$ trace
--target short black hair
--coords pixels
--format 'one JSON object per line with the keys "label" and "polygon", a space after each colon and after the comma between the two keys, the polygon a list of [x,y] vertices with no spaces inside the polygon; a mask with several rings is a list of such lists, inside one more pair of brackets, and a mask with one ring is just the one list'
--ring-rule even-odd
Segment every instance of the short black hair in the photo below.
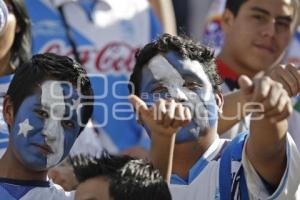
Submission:
{"label": "short black hair", "polygon": [[163,34],[156,40],[148,44],[142,49],[137,52],[136,57],[136,63],[134,67],[133,72],[130,78],[130,82],[128,86],[130,93],[134,93],[136,95],[140,96],[140,85],[142,68],[156,55],[162,53],[166,53],[169,51],[173,51],[177,53],[184,58],[188,58],[192,60],[196,60],[203,65],[203,69],[207,75],[212,85],[215,92],[219,92],[222,81],[220,77],[217,72],[216,67],[213,50],[203,45],[196,43],[190,39],[184,37],[174,36],[167,34]]}
{"label": "short black hair", "polygon": [[[237,16],[241,6],[248,0],[226,0],[226,3],[225,8],[232,12],[233,15],[236,16]],[[294,10],[293,23],[294,28],[296,27],[298,19],[299,9],[299,0],[292,0]]]}
{"label": "short black hair", "polygon": [[14,41],[13,45],[11,49],[11,61],[17,66],[18,66],[27,61],[30,59],[32,54],[31,49],[32,45],[31,32],[31,22],[23,0],[9,0],[13,8],[13,11],[17,21],[17,27],[18,25],[20,31],[16,32]]}
{"label": "short black hair", "polygon": [[101,177],[107,178],[109,183],[109,195],[115,200],[161,200],[171,200],[171,195],[167,183],[163,179],[158,170],[153,167],[153,165],[141,159],[136,159],[129,156],[115,156],[107,154],[103,154],[100,158],[80,155],[72,158],[71,161],[73,165],[75,174],[80,183],[92,178]]}
{"label": "short black hair", "polygon": [[[11,100],[14,108],[14,114],[15,116],[20,106],[25,98],[33,94],[36,90],[39,84],[46,80],[51,79],[61,81],[66,81],[71,83],[75,88],[79,89],[81,94],[90,98],[82,98],[83,108],[83,115],[81,119],[81,124],[86,124],[92,114],[93,110],[93,91],[91,87],[91,84],[86,72],[80,64],[70,58],[66,56],[61,56],[51,53],[46,53],[44,54],[38,54],[32,57],[32,59],[24,63],[16,69],[14,76],[9,86],[7,93]],[[77,85],[81,87],[77,88]],[[82,126],[80,132],[83,128]]]}
{"label": "short black hair", "polygon": [[237,16],[238,13],[240,8],[247,0],[226,0],[226,7],[225,5],[226,9],[227,9],[232,12],[233,15],[236,16]]}

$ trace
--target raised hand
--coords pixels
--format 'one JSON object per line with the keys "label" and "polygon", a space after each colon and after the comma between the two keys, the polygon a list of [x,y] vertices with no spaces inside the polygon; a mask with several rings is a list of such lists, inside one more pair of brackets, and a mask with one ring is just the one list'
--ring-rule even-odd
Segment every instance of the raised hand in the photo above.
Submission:
{"label": "raised hand", "polygon": [[185,126],[190,123],[191,119],[191,113],[189,109],[180,103],[176,103],[174,99],[167,99],[169,100],[162,99],[158,100],[154,105],[148,108],[145,102],[135,95],[130,95],[129,100],[133,105],[137,114],[138,114],[138,118],[141,124],[145,125],[151,130],[151,134],[156,133],[166,136],[170,136],[176,133],[178,129]]}
{"label": "raised hand", "polygon": [[300,70],[293,65],[293,64],[290,64],[286,65],[281,65],[274,67],[267,72],[268,75],[274,80],[281,83],[283,86],[283,87],[288,93],[290,97],[297,95],[300,91]]}
{"label": "raised hand", "polygon": [[247,102],[256,103],[262,110],[254,109],[253,116],[257,116],[264,113],[264,118],[268,118],[273,123],[281,121],[287,118],[292,112],[292,104],[288,93],[281,83],[277,82],[273,80],[269,77],[264,75],[263,73],[259,73],[259,74],[255,76],[252,81],[249,77],[243,75],[240,77],[239,82],[242,94],[243,94]]}

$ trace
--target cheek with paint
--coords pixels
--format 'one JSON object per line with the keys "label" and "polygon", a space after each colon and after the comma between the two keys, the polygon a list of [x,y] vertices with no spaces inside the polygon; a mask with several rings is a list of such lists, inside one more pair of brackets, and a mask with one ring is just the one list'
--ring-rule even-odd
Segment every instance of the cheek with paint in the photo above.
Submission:
{"label": "cheek with paint", "polygon": [[58,82],[51,81],[49,82],[45,82],[42,86],[42,95],[41,97],[43,105],[51,105],[51,117],[46,120],[44,130],[46,137],[46,142],[54,153],[47,155],[47,168],[53,167],[63,160],[68,154],[78,135],[80,128],[78,124],[77,109],[80,99],[77,92],[71,85]]}
{"label": "cheek with paint", "polygon": [[80,98],[77,92],[77,91],[70,87],[64,87],[64,93],[65,95],[69,94],[70,98],[66,98],[65,101],[68,106],[66,108],[66,116],[69,116],[61,123],[63,123],[64,131],[65,131],[64,138],[64,150],[62,158],[63,159],[68,155],[75,141],[79,135],[80,129],[81,128],[79,124],[80,118],[78,117],[82,115],[82,109],[78,109],[80,104]]}
{"label": "cheek with paint", "polygon": [[27,166],[28,168],[36,170],[42,170],[46,167],[47,161],[46,156],[42,150],[41,147],[45,145],[45,136],[43,135],[44,121],[34,110],[36,104],[40,104],[40,97],[37,95],[32,95],[34,96],[27,97],[20,106],[16,115],[11,131],[11,138],[14,149],[14,151],[23,164]]}
{"label": "cheek with paint", "polygon": [[[190,124],[180,130],[178,134],[176,136],[176,143],[183,143],[183,142],[196,140],[204,134],[204,133],[207,129],[215,127],[217,123],[218,117],[217,107],[214,95],[212,92],[209,96],[203,89],[199,90],[194,91],[195,93],[191,99],[190,97],[186,104],[190,109],[192,114],[192,120]],[[207,95],[205,98],[204,99],[204,95]]]}

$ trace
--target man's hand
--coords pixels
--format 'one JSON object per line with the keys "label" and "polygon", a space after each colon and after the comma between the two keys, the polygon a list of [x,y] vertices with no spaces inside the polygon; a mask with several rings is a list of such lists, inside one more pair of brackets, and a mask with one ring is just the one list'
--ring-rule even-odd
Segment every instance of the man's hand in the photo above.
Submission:
{"label": "man's hand", "polygon": [[177,132],[179,128],[183,127],[190,123],[191,119],[191,113],[188,107],[184,107],[181,103],[177,103],[174,99],[167,100],[161,99],[155,103],[152,107],[148,108],[145,102],[135,95],[130,95],[129,100],[133,105],[138,116],[140,123],[147,126],[150,130],[152,135],[154,133],[160,134],[164,136],[171,136]]}
{"label": "man's hand", "polygon": [[285,119],[292,113],[292,104],[288,93],[285,89],[282,84],[273,80],[269,76],[265,76],[261,73],[253,78],[253,80],[244,75],[240,77],[239,82],[242,94],[243,94],[247,102],[255,103],[263,109],[259,112],[254,112],[252,115],[257,116],[264,113],[263,117],[269,119],[272,123],[276,123]]}
{"label": "man's hand", "polygon": [[300,91],[300,70],[296,68],[293,64],[292,64],[285,65],[280,65],[273,68],[268,71],[267,74],[268,75],[274,80],[281,83],[286,91],[287,91],[290,97],[296,96]]}
{"label": "man's hand", "polygon": [[78,184],[78,182],[75,176],[74,171],[72,166],[68,165],[65,165],[61,166],[61,165],[50,169],[48,172],[48,177],[53,180],[54,183],[59,185],[66,191],[70,191],[75,190]]}
{"label": "man's hand", "polygon": [[167,100],[161,99],[152,106],[148,108],[144,101],[143,101],[138,97],[134,95],[129,96],[129,100],[133,105],[138,116],[140,123],[146,126],[150,130],[151,134],[151,145],[150,158],[154,166],[159,169],[166,182],[169,182],[171,175],[173,159],[173,155],[175,143],[176,134],[180,128],[185,126],[190,123],[192,117],[189,108],[185,107],[180,103],[175,102],[175,100]]}

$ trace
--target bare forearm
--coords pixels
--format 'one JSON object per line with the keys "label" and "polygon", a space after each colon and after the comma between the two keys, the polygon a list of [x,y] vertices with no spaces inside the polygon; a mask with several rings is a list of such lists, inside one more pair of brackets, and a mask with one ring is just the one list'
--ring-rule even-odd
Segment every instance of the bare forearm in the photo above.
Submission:
{"label": "bare forearm", "polygon": [[268,119],[264,120],[255,120],[251,121],[250,130],[250,135],[247,143],[246,150],[247,156],[249,160],[260,175],[269,183],[275,185],[279,184],[283,174],[286,167],[286,142],[287,124],[287,120],[284,120],[275,124],[270,123]]}
{"label": "bare forearm", "polygon": [[166,182],[170,182],[171,175],[172,171],[173,155],[175,143],[175,140],[176,134],[173,135],[169,137],[166,136],[164,137],[157,136],[157,134],[152,134],[152,144],[150,153],[151,161],[156,168],[159,169]]}

